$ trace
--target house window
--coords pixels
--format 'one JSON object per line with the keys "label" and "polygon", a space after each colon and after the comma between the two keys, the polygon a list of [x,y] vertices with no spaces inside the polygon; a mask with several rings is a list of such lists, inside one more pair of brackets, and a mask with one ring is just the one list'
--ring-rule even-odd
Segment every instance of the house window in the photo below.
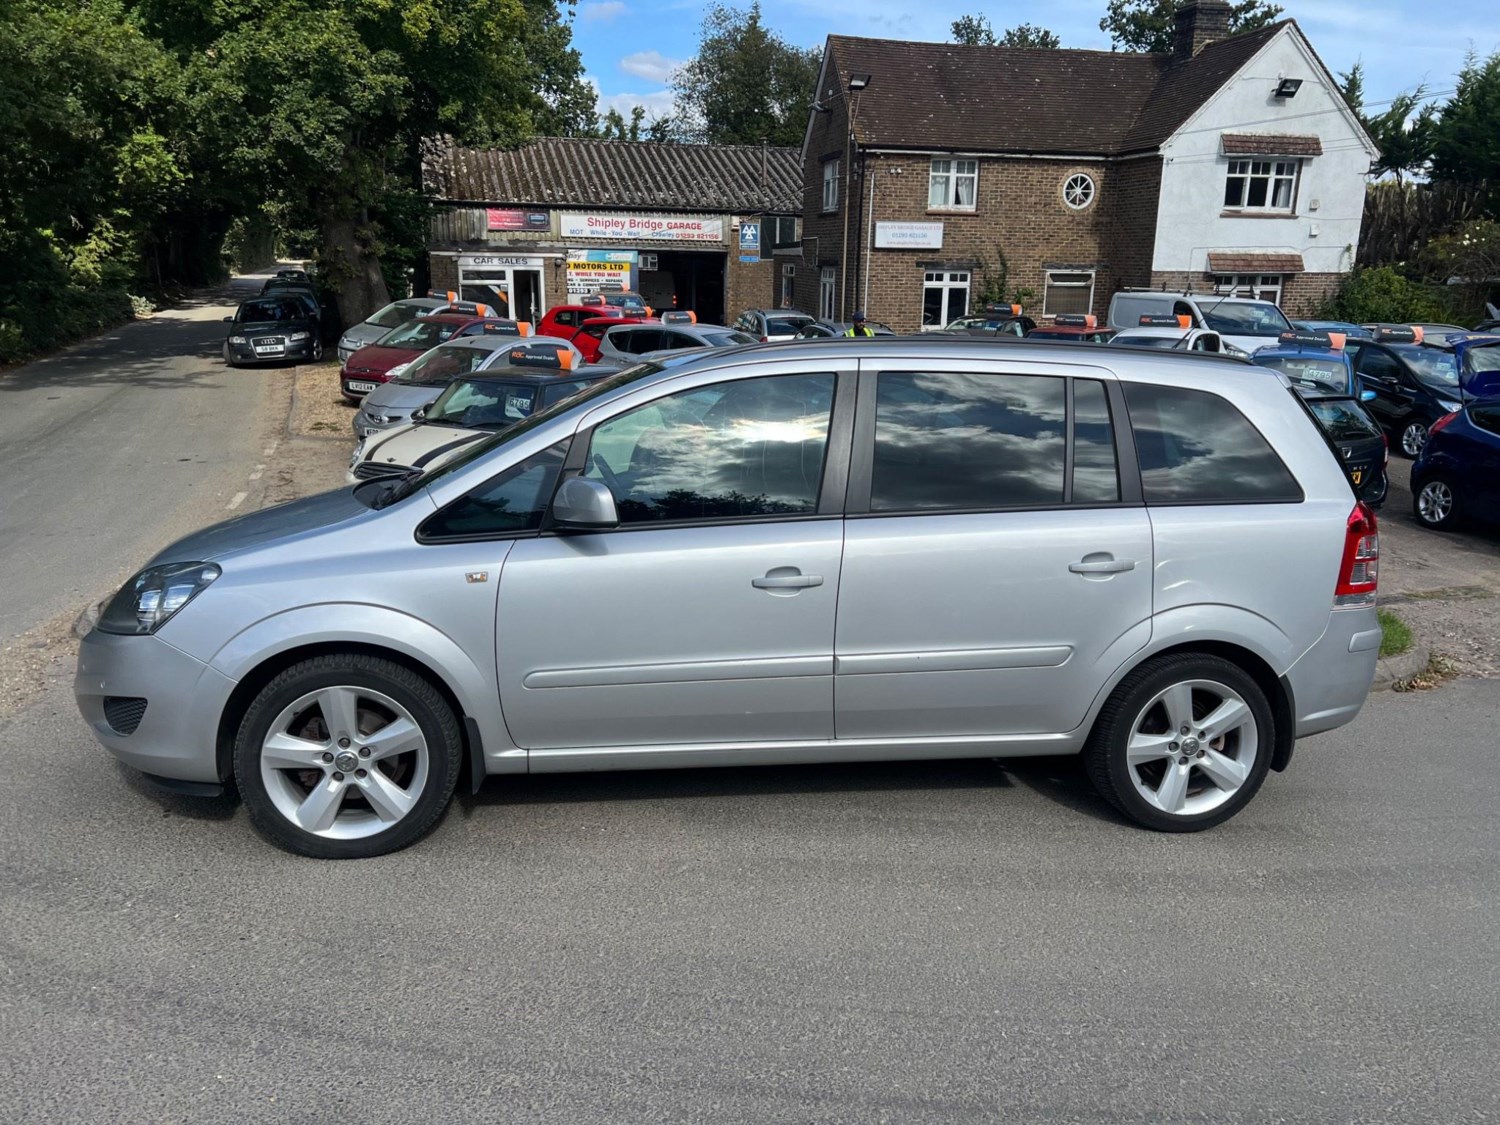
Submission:
{"label": "house window", "polygon": [[929,207],[955,209],[974,210],[976,206],[977,188],[977,160],[933,159],[931,163],[929,186]]}
{"label": "house window", "polygon": [[1078,210],[1086,209],[1094,200],[1096,193],[1096,183],[1090,175],[1083,173],[1077,173],[1068,177],[1064,182],[1062,191],[1065,204],[1071,209]]}
{"label": "house window", "polygon": [[795,265],[790,263],[782,264],[780,284],[780,308],[794,308],[795,278]]}
{"label": "house window", "polygon": [[1272,274],[1262,275],[1247,275],[1217,275],[1214,280],[1215,293],[1220,295],[1258,299],[1280,304],[1285,276]]}
{"label": "house window", "polygon": [[1095,276],[1094,271],[1047,271],[1043,310],[1043,317],[1054,317],[1060,314],[1086,314],[1092,311]]}
{"label": "house window", "polygon": [[819,284],[819,318],[826,320],[834,320],[835,286],[835,267],[822,267],[820,271]]}
{"label": "house window", "polygon": [[1290,212],[1293,207],[1299,162],[1295,160],[1272,161],[1254,160],[1234,160],[1229,162],[1224,206],[1231,209]]}
{"label": "house window", "polygon": [[970,273],[966,271],[926,271],[924,278],[922,325],[924,329],[935,329],[944,327],[952,321],[965,315],[968,309]]}
{"label": "house window", "polygon": [[823,165],[823,181],[822,210],[831,211],[837,208],[839,200],[839,177],[841,160],[834,160],[826,161]]}
{"label": "house window", "polygon": [[770,246],[777,247],[792,245],[797,243],[796,218],[792,216],[772,216],[765,219],[763,225],[763,235],[767,237]]}

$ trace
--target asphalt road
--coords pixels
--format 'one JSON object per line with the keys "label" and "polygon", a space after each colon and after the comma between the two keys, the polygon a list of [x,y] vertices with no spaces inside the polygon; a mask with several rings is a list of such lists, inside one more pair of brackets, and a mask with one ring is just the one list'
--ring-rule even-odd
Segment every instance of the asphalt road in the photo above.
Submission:
{"label": "asphalt road", "polygon": [[[894,764],[492,779],[415,849],[369,862],[337,864],[295,859],[260,841],[233,800],[197,802],[154,795],[96,746],[73,709],[67,667],[55,668],[39,699],[0,729],[0,1123],[640,1122],[1455,1122],[1493,1118],[1500,1093],[1500,758],[1495,753],[1500,681],[1458,680],[1428,692],[1374,696],[1356,724],[1301,745],[1294,760],[1235,821],[1205,835],[1164,837],[1124,826],[1090,792],[1071,762]],[[121,334],[136,356],[74,354],[0,391],[7,506],[0,518],[1,620],[23,624],[91,593],[110,566],[135,566],[175,525],[217,519],[265,451],[236,411],[255,410],[253,373],[229,373],[208,356],[217,308],[175,326],[137,325]],[[23,408],[53,440],[18,429]]]}
{"label": "asphalt road", "polygon": [[221,321],[239,299],[258,291],[260,278],[247,278],[184,306],[125,326],[53,357],[0,374],[0,573],[6,577],[0,604],[0,642],[102,594],[172,538],[229,514],[226,509],[256,461],[262,421],[264,371],[227,369],[219,355],[225,330]]}

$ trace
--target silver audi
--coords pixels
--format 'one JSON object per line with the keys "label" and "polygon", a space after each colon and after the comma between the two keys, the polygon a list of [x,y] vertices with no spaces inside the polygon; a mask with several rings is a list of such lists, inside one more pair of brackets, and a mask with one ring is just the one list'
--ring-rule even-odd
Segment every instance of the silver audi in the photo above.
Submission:
{"label": "silver audi", "polygon": [[1311,417],[1275,375],[1230,358],[949,337],[817,342],[721,349],[672,365],[636,364],[482,442],[429,473],[377,479],[209,527],[165,549],[111,599],[81,648],[75,693],[85,721],[114,756],[167,786],[210,795],[233,783],[261,833],[292,852],[331,858],[372,856],[411,844],[435,826],[457,787],[501,773],[1079,753],[1096,788],[1130,820],[1152,829],[1188,832],[1224,822],[1290,761],[1295,741],[1351,721],[1366,698],[1378,650],[1376,526]]}

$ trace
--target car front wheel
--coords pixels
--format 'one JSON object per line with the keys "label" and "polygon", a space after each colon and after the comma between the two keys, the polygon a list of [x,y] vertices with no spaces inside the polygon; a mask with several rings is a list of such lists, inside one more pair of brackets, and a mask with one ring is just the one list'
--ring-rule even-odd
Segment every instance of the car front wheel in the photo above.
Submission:
{"label": "car front wheel", "polygon": [[1426,443],[1428,435],[1428,428],[1425,423],[1418,420],[1411,420],[1403,426],[1399,441],[1401,451],[1409,458],[1415,459],[1420,456]]}
{"label": "car front wheel", "polygon": [[1150,829],[1177,832],[1203,830],[1228,820],[1251,800],[1266,776],[1274,743],[1274,722],[1267,697],[1252,677],[1230,661],[1206,654],[1188,653],[1152,659],[1126,676],[1103,707],[1084,751],[1085,767],[1101,795],[1134,822]]}
{"label": "car front wheel", "polygon": [[292,852],[318,858],[366,858],[404,848],[430,831],[451,801],[463,752],[459,723],[451,707],[428,680],[402,665],[367,655],[350,653],[316,657],[292,666],[275,677],[257,695],[240,724],[234,754],[235,777],[254,826],[271,841]]}
{"label": "car front wheel", "polygon": [[1454,529],[1461,519],[1461,507],[1456,489],[1451,480],[1443,476],[1434,476],[1427,479],[1415,493],[1413,499],[1415,516],[1423,526],[1433,530],[1446,531]]}

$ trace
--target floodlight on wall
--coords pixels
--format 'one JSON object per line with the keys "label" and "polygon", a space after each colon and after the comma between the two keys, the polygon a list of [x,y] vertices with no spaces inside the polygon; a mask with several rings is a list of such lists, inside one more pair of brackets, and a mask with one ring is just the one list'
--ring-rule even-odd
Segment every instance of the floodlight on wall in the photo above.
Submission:
{"label": "floodlight on wall", "polygon": [[848,89],[852,92],[857,92],[862,90],[868,86],[871,79],[871,75],[866,73],[857,73],[850,76],[848,84]]}
{"label": "floodlight on wall", "polygon": [[1295,97],[1303,81],[1302,79],[1292,78],[1282,78],[1273,91],[1273,97],[1280,99],[1289,99]]}

